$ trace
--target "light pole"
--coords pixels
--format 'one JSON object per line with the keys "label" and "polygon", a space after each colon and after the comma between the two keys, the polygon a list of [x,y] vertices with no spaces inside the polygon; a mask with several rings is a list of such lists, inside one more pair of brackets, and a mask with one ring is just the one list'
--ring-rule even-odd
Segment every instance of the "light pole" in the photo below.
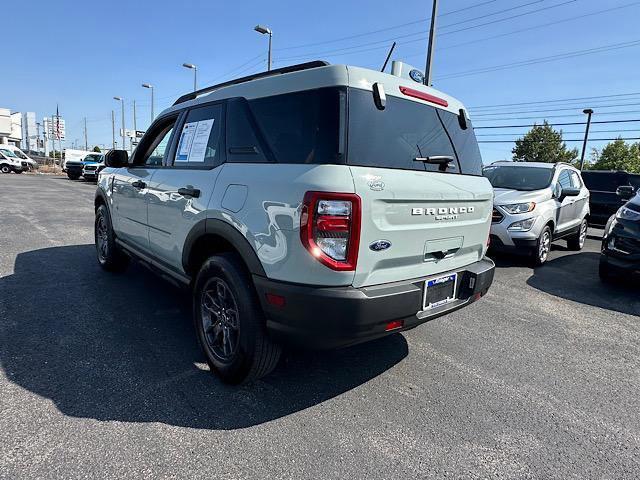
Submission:
{"label": "light pole", "polygon": [[436,22],[437,16],[438,4],[438,0],[433,0],[431,22],[429,35],[427,56],[424,79],[424,84],[427,86],[431,86],[432,80],[432,70],[433,58],[435,47]]}
{"label": "light pole", "polygon": [[126,146],[125,127],[125,117],[124,100],[123,98],[118,96],[114,96],[113,99],[121,102],[121,116],[122,138],[122,149],[124,150],[126,149],[125,144]]}
{"label": "light pole", "polygon": [[115,114],[114,110],[111,111],[112,127],[112,149],[115,150],[116,141],[115,140]]}
{"label": "light pole", "polygon": [[151,90],[151,122],[153,122],[154,118],[154,86],[150,84],[146,83],[143,83],[142,86],[143,87]]}
{"label": "light pole", "polygon": [[592,109],[583,109],[583,113],[587,115],[587,121],[585,133],[582,150],[580,164],[580,169],[582,172],[584,165],[584,161],[589,132],[592,114],[594,113]]}
{"label": "light pole", "polygon": [[197,89],[197,66],[193,64],[187,63],[183,63],[183,65],[182,66],[188,69],[192,69],[194,72],[194,78],[193,91],[195,92]]}
{"label": "light pole", "polygon": [[271,69],[272,59],[272,30],[266,26],[256,25],[254,28],[255,31],[261,34],[268,34],[269,38],[268,49],[268,61],[267,65],[268,67],[268,71],[272,70]]}

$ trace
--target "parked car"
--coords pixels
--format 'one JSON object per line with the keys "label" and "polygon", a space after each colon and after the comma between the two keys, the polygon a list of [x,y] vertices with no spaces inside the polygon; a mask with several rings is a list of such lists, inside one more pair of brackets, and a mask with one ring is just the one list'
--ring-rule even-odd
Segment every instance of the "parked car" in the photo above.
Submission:
{"label": "parked car", "polygon": [[589,192],[581,179],[580,171],[569,164],[561,163],[515,162],[497,162],[483,169],[494,188],[494,205],[491,229],[491,250],[504,250],[529,255],[535,265],[541,265],[547,260],[552,242],[565,238],[570,249],[579,250],[583,248],[587,232],[587,219],[589,215]]}
{"label": "parked car", "polygon": [[632,187],[635,192],[640,186],[640,174],[632,174],[622,171],[605,171],[590,170],[582,172],[582,177],[586,185],[590,192],[590,213],[589,224],[596,226],[604,226],[610,218],[628,199],[621,195],[618,189],[620,187]]}
{"label": "parked car", "polygon": [[88,160],[84,161],[82,173],[83,178],[88,181],[97,181],[99,173],[105,168],[104,159],[104,155],[101,154],[98,156],[93,155],[92,158],[98,161]]}
{"label": "parked car", "polygon": [[638,193],[617,211],[607,222],[602,242],[599,270],[600,277],[605,281],[620,278],[631,273],[640,271],[640,193]]}
{"label": "parked car", "polygon": [[102,154],[93,152],[93,153],[86,154],[79,160],[69,160],[65,159],[65,165],[66,171],[68,178],[72,180],[76,180],[80,178],[83,174],[85,165],[90,164],[97,164],[101,162],[103,158]]}
{"label": "parked car", "polygon": [[29,169],[29,165],[26,161],[22,160],[11,150],[2,145],[0,148],[0,172],[4,174],[13,172],[19,174]]}
{"label": "parked car", "polygon": [[1,148],[9,150],[14,153],[14,155],[20,159],[21,163],[26,163],[29,170],[33,170],[37,168],[37,163],[26,154],[19,148],[13,145],[9,144],[3,144]]}
{"label": "parked car", "polygon": [[129,161],[127,151],[110,151],[105,158],[106,168],[100,175],[96,199],[95,235],[98,262],[106,270],[123,270],[130,256],[171,279],[192,287],[195,330],[210,367],[226,382],[236,383],[267,374],[277,363],[282,343],[290,342],[324,348],[350,345],[412,328],[474,302],[487,292],[493,279],[494,263],[485,257],[490,224],[493,193],[489,182],[482,175],[482,162],[472,126],[460,101],[411,79],[355,67],[313,62],[249,76],[182,96],[152,123]]}

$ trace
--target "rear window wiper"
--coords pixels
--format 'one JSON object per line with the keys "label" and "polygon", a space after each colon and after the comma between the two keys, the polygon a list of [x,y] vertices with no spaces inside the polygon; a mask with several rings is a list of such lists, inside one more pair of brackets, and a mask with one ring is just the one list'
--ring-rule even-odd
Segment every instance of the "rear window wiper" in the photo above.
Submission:
{"label": "rear window wiper", "polygon": [[455,161],[454,157],[450,156],[430,156],[428,157],[418,157],[414,158],[414,161],[435,165],[439,165],[439,170],[444,171],[448,168],[449,164]]}

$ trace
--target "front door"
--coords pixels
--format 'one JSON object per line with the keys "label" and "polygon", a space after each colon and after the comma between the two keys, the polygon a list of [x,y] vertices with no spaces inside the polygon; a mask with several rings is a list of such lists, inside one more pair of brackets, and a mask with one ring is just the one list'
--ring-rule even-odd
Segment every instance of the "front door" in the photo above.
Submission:
{"label": "front door", "polygon": [[119,238],[130,245],[148,251],[149,245],[147,207],[148,202],[149,186],[153,177],[162,165],[164,156],[168,146],[175,121],[177,117],[159,120],[144,137],[138,149],[133,156],[129,166],[120,170],[114,175],[113,186],[113,201],[116,212],[114,224],[114,230]]}
{"label": "front door", "polygon": [[189,109],[175,136],[174,145],[167,156],[164,167],[156,171],[149,186],[148,218],[150,249],[152,254],[171,267],[180,270],[182,266],[182,252],[186,238],[194,225],[205,218],[209,201],[224,160],[224,134],[223,116],[224,104],[215,103]]}
{"label": "front door", "polygon": [[556,229],[557,233],[562,233],[575,225],[575,208],[574,204],[577,197],[566,196],[560,201],[562,189],[571,188],[573,187],[569,169],[563,169],[559,174],[556,187],[556,194],[557,214]]}

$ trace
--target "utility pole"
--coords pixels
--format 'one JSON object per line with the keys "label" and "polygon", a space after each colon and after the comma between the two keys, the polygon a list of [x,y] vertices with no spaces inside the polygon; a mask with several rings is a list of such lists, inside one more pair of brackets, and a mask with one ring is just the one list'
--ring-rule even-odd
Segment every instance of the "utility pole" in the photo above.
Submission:
{"label": "utility pole", "polygon": [[584,162],[587,144],[590,127],[591,119],[593,113],[593,109],[586,109],[582,111],[587,115],[587,122],[585,132],[580,162],[580,170],[582,171],[584,166]]}
{"label": "utility pole", "polygon": [[115,150],[115,114],[114,110],[111,111],[112,123],[112,149]]}
{"label": "utility pole", "polygon": [[52,144],[53,160],[53,164],[55,168],[56,151],[55,150],[55,137],[54,124],[55,126],[54,119],[54,115],[52,115],[51,118],[51,138]]}
{"label": "utility pole", "polygon": [[85,146],[85,150],[88,151],[88,144],[87,125],[87,120],[85,116],[84,119],[84,134]]}
{"label": "utility pole", "polygon": [[37,154],[41,153],[40,152],[40,122],[36,122],[37,130],[36,149]]}
{"label": "utility pole", "polygon": [[131,142],[130,148],[132,154],[134,147],[134,141],[137,146],[137,136],[136,132],[137,126],[136,128],[137,123],[136,114],[136,102],[137,101],[133,100],[133,130],[134,134],[133,139],[130,139],[130,144]]}
{"label": "utility pole", "polygon": [[430,26],[430,30],[429,35],[427,56],[424,79],[424,84],[431,87],[432,81],[432,72],[433,58],[435,47],[435,42],[436,24],[438,5],[438,0],[433,0],[432,12]]}

